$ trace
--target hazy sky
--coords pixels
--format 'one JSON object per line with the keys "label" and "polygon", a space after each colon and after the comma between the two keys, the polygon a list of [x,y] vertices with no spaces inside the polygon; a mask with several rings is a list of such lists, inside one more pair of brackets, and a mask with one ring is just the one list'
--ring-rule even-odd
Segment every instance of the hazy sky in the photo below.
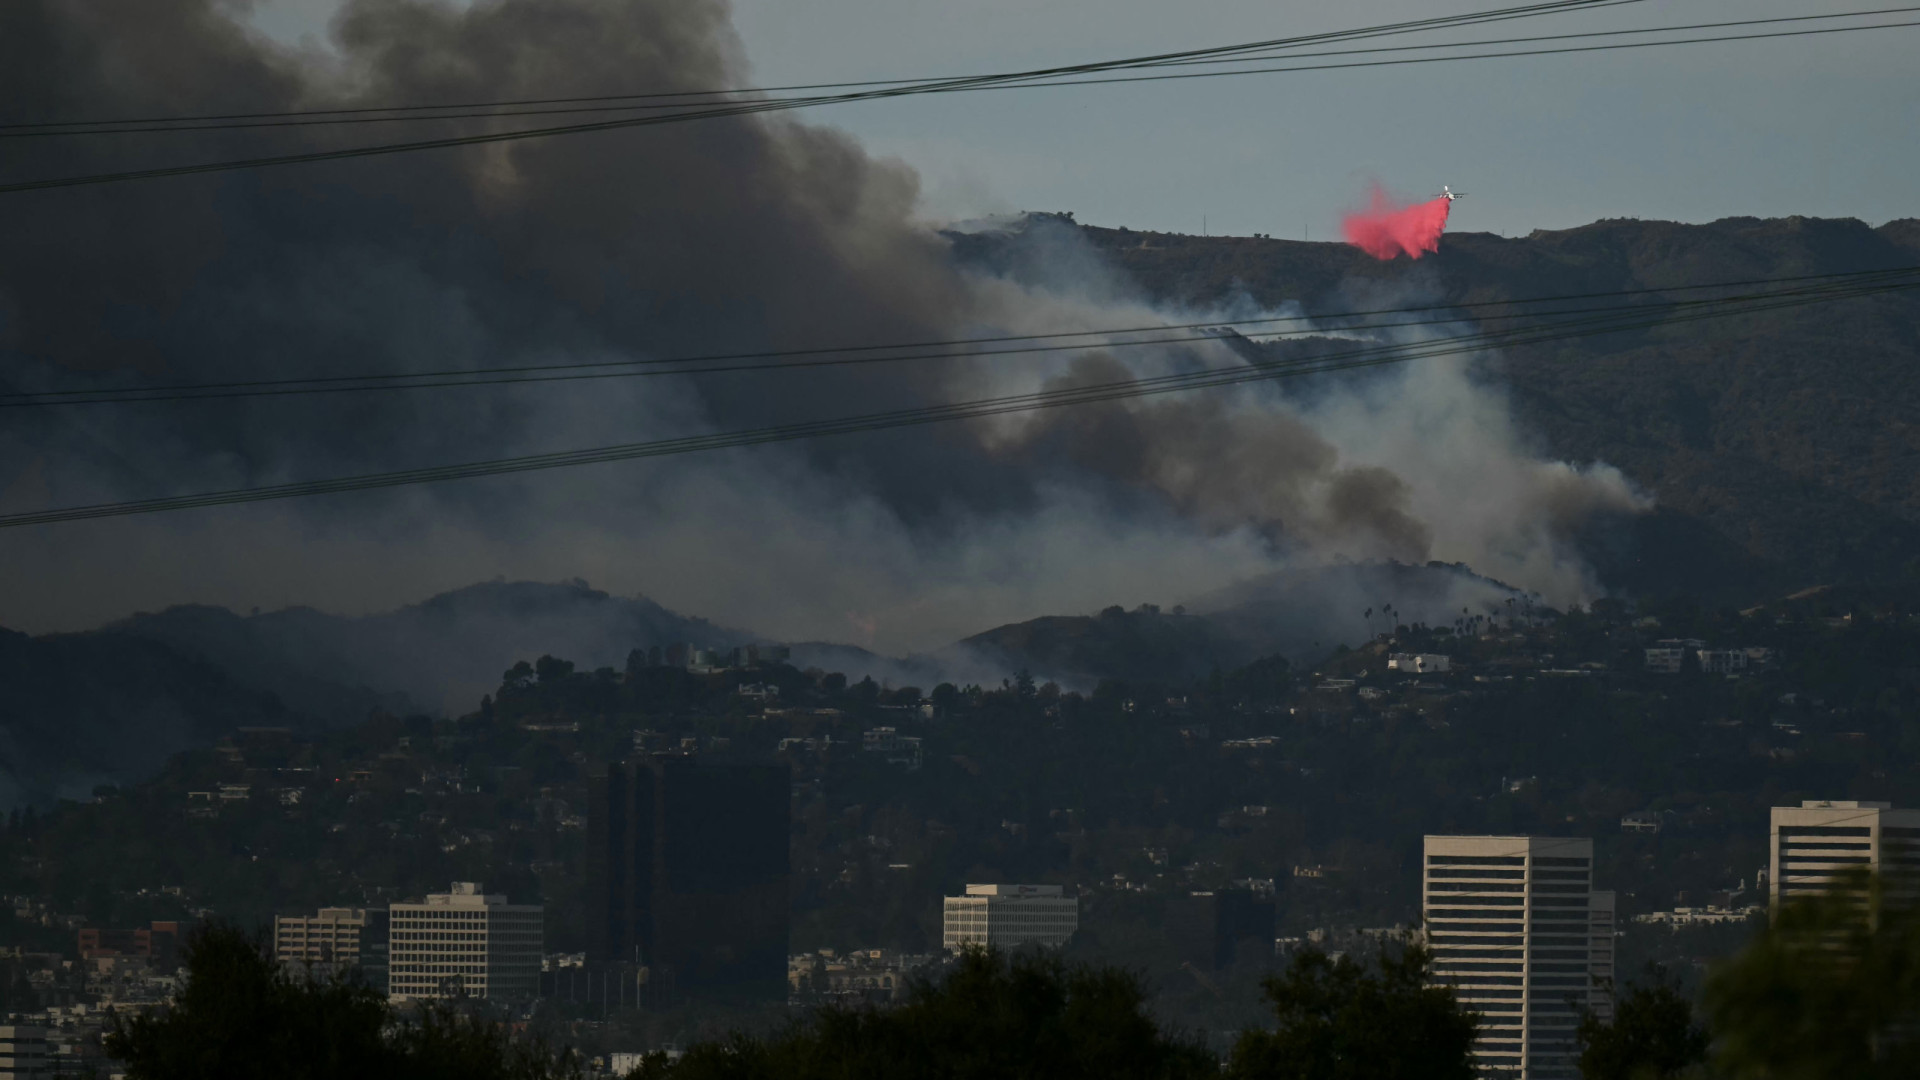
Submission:
{"label": "hazy sky", "polygon": [[[928,215],[947,218],[1016,209],[1074,210],[1083,222],[1194,232],[1249,233],[1330,238],[1341,209],[1357,200],[1369,177],[1411,196],[1449,184],[1473,196],[1455,209],[1454,228],[1517,233],[1619,216],[1704,221],[1726,216],[1855,216],[1874,223],[1920,214],[1912,178],[1920,164],[1920,79],[1913,74],[1920,28],[1764,42],[1681,46],[1620,53],[1464,62],[1370,71],[1273,75],[1130,86],[986,93],[834,107],[805,115],[850,130],[878,153],[900,156],[922,172]],[[1373,0],[1335,4],[1121,0],[959,0],[903,4],[895,0],[742,0],[735,19],[760,82],[781,83],[998,71],[1351,27],[1494,5]],[[1865,0],[1668,0],[1531,22],[1513,33],[1632,27],[1875,8]],[[282,40],[323,40],[334,0],[263,0],[257,23]]]}
{"label": "hazy sky", "polygon": [[[1406,196],[1464,189],[1453,228],[1521,233],[1619,216],[1703,221],[1731,215],[1912,216],[1920,83],[1910,72],[1920,29],[1858,35],[1394,69],[926,97],[802,112],[805,123],[692,124],[526,144],[509,189],[487,155],[430,152],[274,175],[55,193],[1,208],[1,381],[64,386],[81,370],[148,364],[186,382],[310,372],[390,372],[1055,330],[1220,318],[1215,310],[1153,309],[1083,249],[1072,230],[1037,228],[1010,278],[959,268],[920,222],[1024,209],[1074,211],[1085,223],[1325,239],[1374,178]],[[791,641],[830,637],[892,650],[935,647],[989,625],[1116,602],[1180,603],[1298,560],[1443,558],[1570,602],[1592,592],[1558,508],[1642,505],[1606,463],[1542,460],[1500,391],[1462,362],[1307,397],[1247,390],[1101,414],[881,436],[363,495],[21,530],[0,534],[0,626],[70,630],[172,603],[380,611],[477,580],[575,578]],[[661,381],[51,413],[0,428],[0,509],[26,510],[621,443],[646,434],[722,430],[1031,390],[1113,358],[1059,354],[1034,364],[920,369],[879,379],[847,369],[792,378],[774,395],[745,380]],[[744,0],[736,29],[758,85],[1018,70],[1463,12],[1493,0],[1256,6],[1248,0],[883,3],[878,0]],[[469,20],[369,0],[351,57],[402,103],[716,86],[734,53],[714,32],[712,0],[535,0]],[[25,117],[83,100],[111,116],[173,100],[293,108],[305,86],[328,86],[324,65],[267,65],[200,9],[251,10],[261,30],[290,47],[324,51],[337,0],[122,0],[109,21],[86,4],[17,0],[0,41],[0,100]],[[1848,9],[1808,0],[1664,0],[1471,35],[1553,33]],[[118,144],[50,141],[43,176],[86,171]],[[908,171],[852,152],[824,123],[919,171],[918,207]],[[1193,362],[1177,349],[1130,355],[1135,375]],[[102,47],[58,51],[90,33]]]}

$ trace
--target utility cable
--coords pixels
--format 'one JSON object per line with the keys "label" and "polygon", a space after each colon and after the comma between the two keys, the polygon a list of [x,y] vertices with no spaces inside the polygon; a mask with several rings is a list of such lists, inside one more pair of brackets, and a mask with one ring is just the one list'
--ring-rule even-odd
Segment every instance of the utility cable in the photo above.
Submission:
{"label": "utility cable", "polygon": [[742,447],[990,417],[1366,368],[1424,359],[1471,354],[1493,347],[1511,348],[1855,298],[1920,287],[1920,280],[1891,280],[1829,283],[1703,302],[1704,307],[1679,314],[1630,312],[1588,317],[1540,327],[1465,334],[1402,346],[1373,346],[1316,358],[1272,361],[1156,376],[743,430],[677,437],[620,445],[319,480],[65,508],[0,516],[0,528],[199,508],[410,485]]}
{"label": "utility cable", "polygon": [[1018,72],[938,80],[831,95],[726,103],[659,115],[589,121],[546,127],[475,133],[440,138],[273,155],[261,157],[40,179],[0,185],[0,194],[385,155],[420,150],[491,144],[534,138],[756,114],[818,105],[977,89],[1044,79],[1126,69],[1164,61],[1265,50],[1301,43],[1341,40],[1355,35],[1442,28],[1468,23],[1615,6],[1644,0],[1553,0],[1553,2],[1327,33]]}
{"label": "utility cable", "polygon": [[1468,60],[1499,59],[1606,52],[1662,46],[1779,39],[1920,26],[1920,20],[1868,25],[1527,50],[1188,73],[1077,78],[1030,82],[974,80],[963,85],[919,85],[841,95],[728,104],[641,117],[626,117],[553,126],[478,133],[432,139],[151,168],[94,173],[0,184],[0,195],[43,190],[381,156],[418,151],[506,143],[532,139],[780,112],[801,108],[929,94],[1008,89],[1126,84],[1297,72],[1345,70]]}
{"label": "utility cable", "polygon": [[[0,392],[0,408],[40,406],[212,400],[377,390],[422,389],[572,381],[659,375],[706,375],[928,360],[955,360],[1082,350],[1197,344],[1218,341],[1222,332],[1232,330],[1250,338],[1288,333],[1301,334],[1381,330],[1458,323],[1472,310],[1479,321],[1533,318],[1601,309],[1555,310],[1492,314],[1483,309],[1814,282],[1861,281],[1920,272],[1920,266],[1888,269],[1465,303],[1099,329],[870,345],[731,353],[630,360],[201,383],[37,391]],[[1445,312],[1441,317],[1390,322],[1351,322],[1381,316],[1416,315]],[[1299,331],[1261,330],[1282,323],[1330,324]],[[1173,335],[1121,341],[1111,338],[1148,334]],[[981,344],[1007,347],[966,349]]]}
{"label": "utility cable", "polygon": [[[771,88],[545,99],[457,106],[399,106],[199,117],[153,118],[138,120],[48,122],[0,126],[0,139],[90,135],[149,134],[404,122],[422,122],[678,109],[724,102],[728,97],[800,89],[899,85],[923,81],[898,79],[855,83],[806,84]],[[1311,52],[1274,52],[1142,62],[1131,69],[1236,64],[1282,60],[1292,61],[1414,51],[1426,51],[1641,35],[1877,16],[1920,12],[1920,5],[1857,11],[1570,33]],[[1436,57],[1430,59],[1462,59],[1541,54],[1508,52],[1471,57]],[[1736,35],[1687,41],[1744,40],[1768,35]],[[1050,81],[1037,83],[1010,83],[1007,88],[1072,84]],[[1340,65],[1315,65],[1266,71],[1334,69]],[[1897,23],[1840,28],[1850,30],[1911,24]],[[686,100],[695,98],[720,98],[719,102]],[[1684,43],[1661,41],[1630,46]],[[1365,40],[1360,34],[1344,40]],[[643,100],[664,97],[671,101]]]}
{"label": "utility cable", "polygon": [[[363,116],[368,114],[419,113],[631,101],[649,99],[702,97],[725,98],[802,90],[844,89],[1040,77],[1108,66],[1134,66],[1214,55],[1223,56],[1242,51],[1288,48],[1324,42],[1356,40],[1478,25],[1573,11],[1587,11],[1646,2],[1642,0],[1561,0],[1545,3],[1230,45],[1145,57],[1000,74],[905,78],[679,91],[657,91],[622,94],[517,99],[425,105],[368,106],[347,108],[271,111],[0,124],[0,133],[26,133],[51,129],[211,123],[215,122]],[[471,115],[500,115],[491,111]]]}

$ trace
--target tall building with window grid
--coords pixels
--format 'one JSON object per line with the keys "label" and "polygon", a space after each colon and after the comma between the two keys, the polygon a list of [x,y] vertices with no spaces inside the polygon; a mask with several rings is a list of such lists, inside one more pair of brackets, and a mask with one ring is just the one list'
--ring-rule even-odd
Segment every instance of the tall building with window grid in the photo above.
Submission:
{"label": "tall building with window grid", "polygon": [[1577,1077],[1575,1030],[1584,1011],[1610,1018],[1614,951],[1614,895],[1592,889],[1592,841],[1587,839],[1481,836],[1427,836],[1424,843],[1423,916],[1435,981],[1452,988],[1464,1005],[1480,1015],[1480,1031],[1474,1047],[1475,1068],[1481,1075],[1526,1080],[1572,1080]]}
{"label": "tall building with window grid", "polygon": [[455,882],[447,894],[430,894],[421,902],[393,904],[389,909],[389,998],[398,1001],[435,999],[462,995],[492,1000],[526,1000],[537,996],[544,950],[543,908],[537,905],[511,905],[503,894],[485,895],[477,883]]}
{"label": "tall building with window grid", "polygon": [[1809,800],[1796,807],[1776,807],[1771,810],[1769,889],[1771,906],[1777,909],[1782,902],[1825,892],[1834,887],[1848,871],[1866,870],[1881,875],[1889,896],[1911,901],[1920,899],[1920,809],[1896,809],[1886,802]]}
{"label": "tall building with window grid", "polygon": [[385,991],[387,978],[388,912],[382,909],[322,908],[314,915],[283,915],[276,917],[274,929],[274,954],[281,963],[319,976],[332,975],[354,966],[375,989]]}
{"label": "tall building with window grid", "polygon": [[1061,885],[968,884],[965,895],[945,898],[943,914],[943,948],[953,952],[972,944],[1006,950],[1029,944],[1055,947],[1064,946],[1078,927],[1078,899],[1064,896]]}

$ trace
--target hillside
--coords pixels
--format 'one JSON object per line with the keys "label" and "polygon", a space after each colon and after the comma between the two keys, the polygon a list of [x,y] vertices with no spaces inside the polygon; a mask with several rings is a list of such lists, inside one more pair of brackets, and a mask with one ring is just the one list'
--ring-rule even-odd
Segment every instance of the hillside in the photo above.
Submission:
{"label": "hillside", "polygon": [[623,667],[630,649],[682,642],[724,647],[747,639],[741,633],[675,614],[646,599],[614,597],[579,583],[481,583],[388,612],[351,618],[304,608],[244,616],[219,607],[187,605],[141,614],[93,632],[32,637],[0,628],[0,679],[9,690],[0,704],[0,809],[90,797],[95,787],[144,781],[180,752],[206,746],[244,726],[286,726],[303,732],[360,724],[376,713],[470,712],[516,661],[551,653],[580,657],[584,668]]}
{"label": "hillside", "polygon": [[1149,604],[1130,612],[1115,605],[1093,616],[1048,616],[1004,626],[967,638],[961,644],[1008,672],[1027,670],[1036,677],[1063,680],[1070,686],[1091,685],[1104,678],[1176,682],[1207,675],[1211,670],[1242,666],[1254,658],[1252,651],[1207,619],[1177,611],[1168,614]]}
{"label": "hillside", "polygon": [[[1920,399],[1920,296],[1910,293],[1513,350],[1499,358],[1496,375],[1510,390],[1517,413],[1548,455],[1578,461],[1602,460],[1618,466],[1658,500],[1659,512],[1590,539],[1588,553],[1615,588],[1652,593],[1690,592],[1711,599],[1740,602],[1825,581],[1899,578],[1920,569],[1920,430],[1911,418]],[[1859,221],[1796,219],[1731,218],[1701,226],[1621,219],[1515,238],[1468,232],[1447,235],[1438,254],[1418,262],[1379,263],[1346,245],[1235,237],[1197,237],[1075,225],[1080,235],[1152,298],[1204,306],[1240,292],[1267,307],[1295,300],[1312,312],[1388,302],[1463,303],[1885,268],[1920,263],[1920,219],[1871,228]],[[960,255],[1020,275],[1020,232],[957,236]]]}
{"label": "hillside", "polygon": [[744,642],[751,636],[672,612],[647,599],[615,597],[576,581],[567,583],[495,582],[476,584],[390,611],[363,616],[341,616],[304,608],[244,616],[219,608],[187,605],[133,616],[108,629],[165,643],[211,662],[249,685],[283,694],[289,705],[336,721],[359,721],[373,707],[465,712],[498,683],[501,672],[518,660],[547,653],[576,657],[585,667],[623,666],[629,649],[690,641],[700,646],[723,647]]}
{"label": "hillside", "polygon": [[240,726],[313,726],[304,717],[287,709],[276,696],[245,687],[219,669],[159,642],[119,633],[56,635],[38,638],[0,629],[0,682],[8,689],[0,703],[0,810],[68,798],[85,800],[99,785],[119,785],[146,779],[172,754],[209,743]]}
{"label": "hillside", "polygon": [[1358,644],[1398,623],[1449,626],[1465,609],[1483,615],[1508,612],[1508,601],[1525,602],[1515,590],[1458,566],[1436,563],[1418,567],[1389,561],[1288,569],[1197,597],[1167,612],[1149,604],[1128,612],[1116,606],[1090,616],[1047,616],[1003,626],[966,638],[955,648],[975,654],[983,665],[1005,672],[1028,670],[1037,678],[1054,678],[1071,688],[1091,687],[1100,680],[1179,682],[1246,665],[1258,658],[1281,655],[1296,663],[1318,661],[1339,644]]}

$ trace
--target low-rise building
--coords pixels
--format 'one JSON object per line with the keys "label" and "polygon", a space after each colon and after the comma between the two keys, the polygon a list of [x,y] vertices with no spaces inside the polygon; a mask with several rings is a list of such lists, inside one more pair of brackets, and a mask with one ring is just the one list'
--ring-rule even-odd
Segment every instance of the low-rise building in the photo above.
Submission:
{"label": "low-rise building", "polygon": [[1390,655],[1386,664],[1389,670],[1407,673],[1444,673],[1451,671],[1451,658],[1442,654],[1410,654],[1402,653]]}
{"label": "low-rise building", "polygon": [[1626,814],[1620,820],[1621,832],[1632,833],[1657,834],[1664,829],[1664,816],[1651,810]]}
{"label": "low-rise building", "polygon": [[1663,925],[1673,927],[1748,922],[1766,910],[1758,904],[1732,908],[1714,906],[1698,907],[1677,907],[1670,911],[1649,912],[1633,916],[1633,922],[1642,924]]}
{"label": "low-rise building", "polygon": [[1749,664],[1749,655],[1745,649],[1701,649],[1696,651],[1696,656],[1703,673],[1728,675],[1745,671]]}
{"label": "low-rise building", "polygon": [[492,1000],[526,1000],[538,995],[544,948],[544,909],[539,905],[511,905],[504,894],[485,894],[478,883],[455,882],[448,893],[427,895],[422,901],[394,904],[389,909],[389,997],[397,1001],[435,999],[460,994]]}
{"label": "low-rise building", "polygon": [[943,948],[954,952],[971,945],[1008,949],[1030,944],[1054,947],[1064,946],[1078,928],[1078,898],[1065,896],[1061,885],[968,884],[964,895],[945,898],[943,917]]}
{"label": "low-rise building", "polygon": [[933,963],[934,957],[878,949],[856,950],[842,954],[824,948],[817,953],[801,954],[788,958],[789,1002],[807,1004],[828,1002],[881,1004],[897,1000],[905,995],[912,973]]}
{"label": "low-rise building", "polygon": [[155,921],[146,928],[125,929],[83,928],[77,931],[77,949],[82,960],[110,957],[135,957],[152,961],[157,968],[169,969],[174,965],[182,933],[180,923],[172,921]]}
{"label": "low-rise building", "polygon": [[901,735],[893,726],[878,726],[863,733],[863,750],[883,755],[888,764],[902,767],[910,771],[918,769],[922,763],[922,741],[921,737]]}
{"label": "low-rise building", "polygon": [[322,908],[314,915],[281,915],[275,919],[274,942],[275,958],[284,965],[324,977],[354,966],[375,990],[387,991],[389,932],[386,909]]}
{"label": "low-rise building", "polygon": [[1677,674],[1681,671],[1688,654],[1705,648],[1706,642],[1699,639],[1661,639],[1644,651],[1646,669],[1651,672],[1665,674]]}

